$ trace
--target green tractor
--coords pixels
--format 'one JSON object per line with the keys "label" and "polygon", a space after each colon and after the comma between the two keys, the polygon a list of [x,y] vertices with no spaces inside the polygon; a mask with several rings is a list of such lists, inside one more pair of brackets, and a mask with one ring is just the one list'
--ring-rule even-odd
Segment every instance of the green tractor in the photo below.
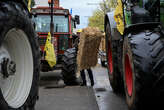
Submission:
{"label": "green tractor", "polygon": [[[114,92],[117,93],[126,93],[126,98],[127,104],[130,110],[143,110],[146,106],[146,110],[151,105],[160,105],[161,103],[160,98],[163,98],[164,82],[164,22],[164,0],[118,0],[120,7],[114,11],[106,14],[105,19],[106,44],[106,50],[108,65],[108,70],[110,83]],[[120,10],[117,14],[116,10]]]}
{"label": "green tractor", "polygon": [[27,6],[28,0],[0,0],[0,110],[34,110],[35,105],[38,98],[39,81],[40,61],[40,57],[39,46],[35,30],[34,31],[34,26],[30,18],[32,16],[29,11]]}

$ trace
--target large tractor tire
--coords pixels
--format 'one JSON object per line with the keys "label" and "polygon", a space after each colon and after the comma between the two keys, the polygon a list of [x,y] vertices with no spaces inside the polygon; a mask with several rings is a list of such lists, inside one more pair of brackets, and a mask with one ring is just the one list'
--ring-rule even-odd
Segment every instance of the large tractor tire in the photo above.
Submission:
{"label": "large tractor tire", "polygon": [[14,2],[10,1],[6,2],[8,1],[2,2],[1,0],[0,5],[1,9],[0,10],[0,71],[1,69],[0,76],[0,109],[3,110],[34,110],[35,103],[38,98],[39,79],[40,63],[40,59],[39,46],[37,40],[36,34],[30,19],[29,18],[27,10],[24,9],[21,4]]}
{"label": "large tractor tire", "polygon": [[110,82],[112,88],[115,93],[121,93],[123,90],[123,84],[121,80],[122,80],[121,75],[121,73],[119,69],[119,61],[120,63],[118,56],[119,58],[121,53],[118,53],[119,47],[121,50],[121,46],[118,42],[118,41],[111,39],[116,36],[112,36],[111,32],[111,28],[109,23],[107,23],[106,28],[106,48],[107,64],[108,74]]}
{"label": "large tractor tire", "polygon": [[63,64],[62,73],[63,79],[65,84],[68,85],[77,85],[77,80],[76,76],[77,68],[76,58],[77,54],[76,48],[69,48],[71,49],[67,49],[64,54],[63,57],[63,62],[62,66]]}
{"label": "large tractor tire", "polygon": [[[148,107],[151,107],[152,103],[158,102],[159,100],[155,100],[153,97],[154,93],[153,91],[159,92],[152,88],[154,88],[155,84],[164,74],[164,65],[160,63],[163,62],[164,56],[163,58],[164,52],[164,43],[161,34],[157,32],[145,31],[146,32],[141,32],[127,35],[124,40],[123,49],[123,75],[126,98],[127,103],[130,110],[141,110],[148,109]],[[162,82],[160,86],[164,86]]]}

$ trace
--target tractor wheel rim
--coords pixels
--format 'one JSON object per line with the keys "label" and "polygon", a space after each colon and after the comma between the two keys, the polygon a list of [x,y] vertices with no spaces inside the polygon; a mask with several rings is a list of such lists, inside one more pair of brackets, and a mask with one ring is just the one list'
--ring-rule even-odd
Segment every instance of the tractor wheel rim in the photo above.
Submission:
{"label": "tractor wheel rim", "polygon": [[111,46],[111,42],[109,40],[108,45],[108,66],[110,74],[114,73],[113,72],[113,66],[112,53]]}
{"label": "tractor wheel rim", "polygon": [[132,70],[129,58],[129,56],[130,55],[126,54],[125,59],[125,79],[127,92],[129,96],[132,96],[133,88],[133,79],[132,72],[133,74]]}
{"label": "tractor wheel rim", "polygon": [[24,104],[28,97],[31,89],[33,76],[33,57],[30,43],[29,42],[27,35],[21,30],[19,29],[14,29],[16,28],[12,29],[6,34],[6,35],[1,47],[0,48],[0,55],[4,56],[10,59],[15,62],[16,66],[16,70],[15,74],[8,77],[9,78],[4,78],[1,73],[0,76],[0,88],[2,92],[3,97],[10,107],[14,108],[18,108],[22,106]]}

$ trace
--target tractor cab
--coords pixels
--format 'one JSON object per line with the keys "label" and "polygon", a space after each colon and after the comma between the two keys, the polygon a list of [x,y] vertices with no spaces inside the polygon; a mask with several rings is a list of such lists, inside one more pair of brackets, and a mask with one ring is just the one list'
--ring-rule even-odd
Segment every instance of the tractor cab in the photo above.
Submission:
{"label": "tractor cab", "polygon": [[[54,39],[53,43],[55,48],[56,54],[60,54],[64,53],[64,51],[70,47],[72,46],[68,44],[71,42],[72,32],[71,27],[72,29],[71,20],[71,16],[69,12],[69,10],[61,8],[59,9],[54,9],[54,13],[53,17],[54,21]],[[38,16],[33,19],[35,23],[35,29],[39,36],[40,47],[43,52],[48,33],[49,31],[50,33],[50,21],[51,23],[50,8],[48,7],[38,7],[31,10],[37,14],[37,15]]]}
{"label": "tractor cab", "polygon": [[124,10],[124,14],[126,19],[125,20],[126,25],[128,26],[134,24],[150,23],[155,22],[162,22],[164,25],[164,0],[123,0]]}
{"label": "tractor cab", "polygon": [[[73,47],[73,39],[72,35],[73,33],[73,29],[77,26],[75,25],[80,23],[79,16],[76,15],[74,18],[70,13],[68,9],[65,9],[61,7],[55,5],[53,9],[53,13],[52,13],[51,12],[51,8],[49,7],[37,7],[32,9],[32,13],[35,13],[36,17],[33,18],[33,20],[35,23],[35,29],[38,34],[40,47],[41,49],[41,57],[42,55],[41,63],[44,65],[42,66],[43,68],[46,62],[47,65],[45,58],[45,52],[44,50],[47,37],[48,33],[51,29],[49,28],[51,28],[50,24],[53,16],[53,30],[52,43],[53,41],[56,56],[57,64],[60,64],[65,50],[66,50]],[[51,13],[52,15],[51,17]],[[47,68],[46,66],[45,68]]]}

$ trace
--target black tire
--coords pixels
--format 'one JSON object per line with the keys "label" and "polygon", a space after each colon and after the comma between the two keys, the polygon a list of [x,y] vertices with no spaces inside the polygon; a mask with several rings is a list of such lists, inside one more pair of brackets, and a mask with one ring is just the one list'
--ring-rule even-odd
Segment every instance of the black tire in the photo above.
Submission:
{"label": "black tire", "polygon": [[[123,84],[121,80],[122,80],[121,75],[121,73],[119,69],[119,65],[120,61],[118,61],[119,58],[117,57],[120,57],[121,53],[118,53],[118,48],[122,49],[120,48],[122,47],[118,42],[118,41],[112,39],[112,37],[115,37],[113,36],[112,36],[111,32],[111,28],[109,23],[107,23],[106,28],[106,50],[107,62],[107,66],[108,72],[110,83],[112,88],[115,93],[122,93],[123,89]],[[112,52],[109,52],[110,51]]]}
{"label": "black tire", "polygon": [[77,70],[77,65],[76,60],[77,52],[75,48],[69,48],[71,49],[67,49],[64,54],[63,57],[63,62],[62,66],[63,66],[62,70],[62,74],[64,82],[66,85],[75,85],[79,84],[77,82],[76,74]]}
{"label": "black tire", "polygon": [[[153,107],[150,105],[152,105],[161,100],[156,100],[153,98],[154,92],[153,91],[157,92],[158,95],[159,91],[156,91],[157,89],[153,89],[153,87],[158,80],[160,79],[164,72],[164,66],[160,64],[163,59],[164,51],[164,47],[162,39],[160,33],[151,31],[147,33],[145,30],[145,32],[141,32],[127,35],[124,40],[123,51],[123,75],[126,98],[127,103],[130,110],[139,110],[148,109],[148,107]],[[163,83],[161,83],[161,86],[163,86]]]}
{"label": "black tire", "polygon": [[45,72],[52,71],[55,70],[51,67],[50,66],[46,60],[41,60],[41,72]]}
{"label": "black tire", "polygon": [[[34,110],[34,108],[36,101],[38,98],[39,80],[40,62],[40,58],[39,47],[35,31],[34,30],[33,26],[30,19],[29,18],[27,10],[24,9],[21,4],[15,2],[9,1],[10,2],[5,1],[7,2],[0,2],[0,8],[1,6],[0,13],[0,44],[2,44],[4,39],[4,38],[9,31],[14,28],[21,30],[26,34],[28,41],[31,46],[33,59],[33,75],[31,89],[29,92],[28,96],[23,105],[20,105],[20,106],[16,108],[14,106],[14,108],[8,104],[3,96],[1,89],[0,90],[0,109],[3,110]],[[13,51],[14,49],[16,47],[13,47]],[[14,38],[14,35],[13,36]]]}

